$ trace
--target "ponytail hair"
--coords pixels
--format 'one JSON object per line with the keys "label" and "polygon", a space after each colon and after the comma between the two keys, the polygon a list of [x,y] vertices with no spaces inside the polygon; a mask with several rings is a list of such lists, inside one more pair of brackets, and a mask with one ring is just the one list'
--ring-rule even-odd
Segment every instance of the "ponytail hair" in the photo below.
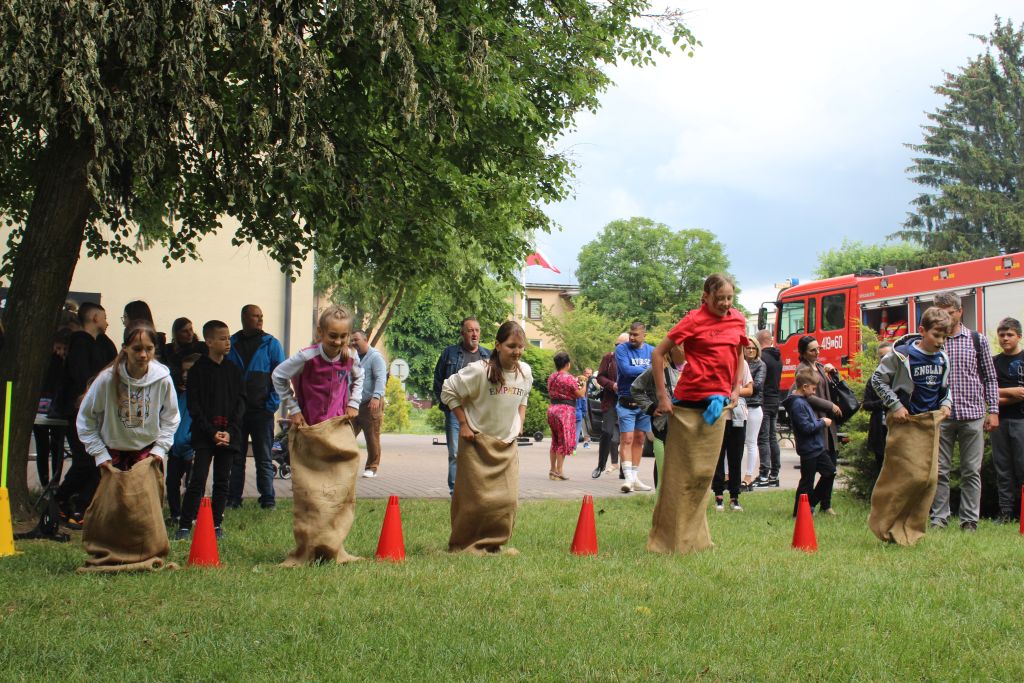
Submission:
{"label": "ponytail hair", "polygon": [[116,387],[119,402],[126,399],[126,388],[120,377],[120,368],[127,362],[127,347],[138,338],[143,336],[148,337],[156,349],[158,342],[157,334],[153,326],[144,320],[133,320],[124,333],[122,347],[109,366],[112,370],[112,377]]}
{"label": "ponytail hair", "polygon": [[729,275],[722,273],[714,273],[706,278],[703,287],[703,292],[704,296],[712,296],[720,289],[726,285],[729,285],[735,288],[735,284],[733,280]]}
{"label": "ponytail hair", "polygon": [[[487,376],[489,383],[504,387],[505,381],[497,344],[503,344],[512,336],[518,337],[525,342],[526,336],[522,327],[516,321],[510,320],[502,324],[497,331],[495,348],[488,360]],[[518,362],[515,368],[516,376],[525,376]]]}

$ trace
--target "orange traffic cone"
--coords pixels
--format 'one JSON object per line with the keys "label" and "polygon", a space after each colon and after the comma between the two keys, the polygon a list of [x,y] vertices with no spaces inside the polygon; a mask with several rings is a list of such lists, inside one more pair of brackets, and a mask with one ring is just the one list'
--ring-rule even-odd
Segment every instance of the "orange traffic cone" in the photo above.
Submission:
{"label": "orange traffic cone", "polygon": [[219,555],[213,522],[211,501],[210,497],[202,497],[200,505],[187,565],[194,566],[209,566],[220,567]]}
{"label": "orange traffic cone", "polygon": [[577,525],[571,546],[571,553],[577,555],[597,555],[598,549],[593,502],[592,495],[585,495],[583,501]]}
{"label": "orange traffic cone", "polygon": [[1021,494],[1022,494],[1021,503],[1021,512],[1019,532],[1022,535],[1024,535],[1024,485],[1022,485],[1022,489]]}
{"label": "orange traffic cone", "polygon": [[807,552],[813,552],[818,549],[811,511],[807,494],[801,494],[799,499],[797,515],[792,542],[792,547],[796,549],[803,550]]}
{"label": "orange traffic cone", "polygon": [[376,559],[389,560],[393,562],[399,562],[405,560],[405,551],[398,495],[391,495],[389,499],[376,553]]}

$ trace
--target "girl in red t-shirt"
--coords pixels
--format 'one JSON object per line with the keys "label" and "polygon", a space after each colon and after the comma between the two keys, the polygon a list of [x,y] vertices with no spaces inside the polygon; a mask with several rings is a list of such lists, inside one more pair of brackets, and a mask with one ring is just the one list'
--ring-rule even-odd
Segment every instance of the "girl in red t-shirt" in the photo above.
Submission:
{"label": "girl in red t-shirt", "polygon": [[[708,277],[704,284],[701,307],[690,312],[669,332],[652,354],[652,371],[659,399],[656,415],[669,415],[669,425],[665,443],[664,474],[647,547],[650,551],[687,553],[712,547],[706,516],[711,482],[717,463],[728,414],[717,418],[711,410],[706,421],[705,412],[715,401],[736,404],[743,382],[742,352],[747,343],[745,318],[733,307],[734,285],[727,275],[715,274]],[[675,407],[665,386],[664,371],[665,357],[674,346],[682,346],[687,362],[673,393]]]}

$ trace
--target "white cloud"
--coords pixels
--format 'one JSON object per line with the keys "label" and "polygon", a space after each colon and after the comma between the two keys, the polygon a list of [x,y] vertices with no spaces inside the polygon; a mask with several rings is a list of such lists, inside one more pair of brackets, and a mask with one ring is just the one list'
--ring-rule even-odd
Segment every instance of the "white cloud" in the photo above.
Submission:
{"label": "white cloud", "polygon": [[566,231],[546,238],[564,262],[611,220],[639,214],[678,228],[700,227],[714,231],[726,245],[746,306],[755,306],[752,293],[774,294],[773,283],[790,276],[809,277],[819,252],[839,244],[843,237],[873,241],[897,228],[916,191],[904,174],[911,155],[903,143],[918,141],[925,115],[941,102],[932,91],[945,71],[954,71],[983,48],[970,34],[988,34],[996,14],[1024,20],[1021,1],[908,0],[900,2],[868,0],[855,5],[804,1],[767,4],[761,0],[722,0],[693,9],[687,21],[702,44],[693,59],[677,55],[650,69],[613,68],[616,85],[603,96],[600,111],[580,116],[577,129],[559,145],[570,149],[578,164],[575,199],[547,208]]}

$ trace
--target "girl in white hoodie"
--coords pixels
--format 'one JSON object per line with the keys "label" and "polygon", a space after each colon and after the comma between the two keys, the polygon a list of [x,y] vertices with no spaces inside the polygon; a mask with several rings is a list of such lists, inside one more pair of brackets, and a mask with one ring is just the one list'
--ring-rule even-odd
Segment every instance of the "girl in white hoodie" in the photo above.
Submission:
{"label": "girl in white hoodie", "polygon": [[162,512],[164,482],[163,466],[180,420],[175,388],[168,368],[153,359],[157,348],[157,336],[150,323],[135,321],[126,332],[123,346],[111,365],[101,371],[88,388],[76,420],[79,437],[101,471],[98,490],[86,512],[83,529],[83,546],[89,556],[81,572],[104,572],[155,570],[175,565],[166,562],[169,544]]}
{"label": "girl in white hoodie", "polygon": [[168,367],[154,360],[157,341],[157,334],[147,322],[135,322],[125,333],[123,346],[111,365],[100,371],[86,392],[76,422],[79,436],[88,453],[94,457],[98,468],[129,470],[133,464],[150,456],[165,460],[172,445],[174,435],[180,420],[175,389]]}

